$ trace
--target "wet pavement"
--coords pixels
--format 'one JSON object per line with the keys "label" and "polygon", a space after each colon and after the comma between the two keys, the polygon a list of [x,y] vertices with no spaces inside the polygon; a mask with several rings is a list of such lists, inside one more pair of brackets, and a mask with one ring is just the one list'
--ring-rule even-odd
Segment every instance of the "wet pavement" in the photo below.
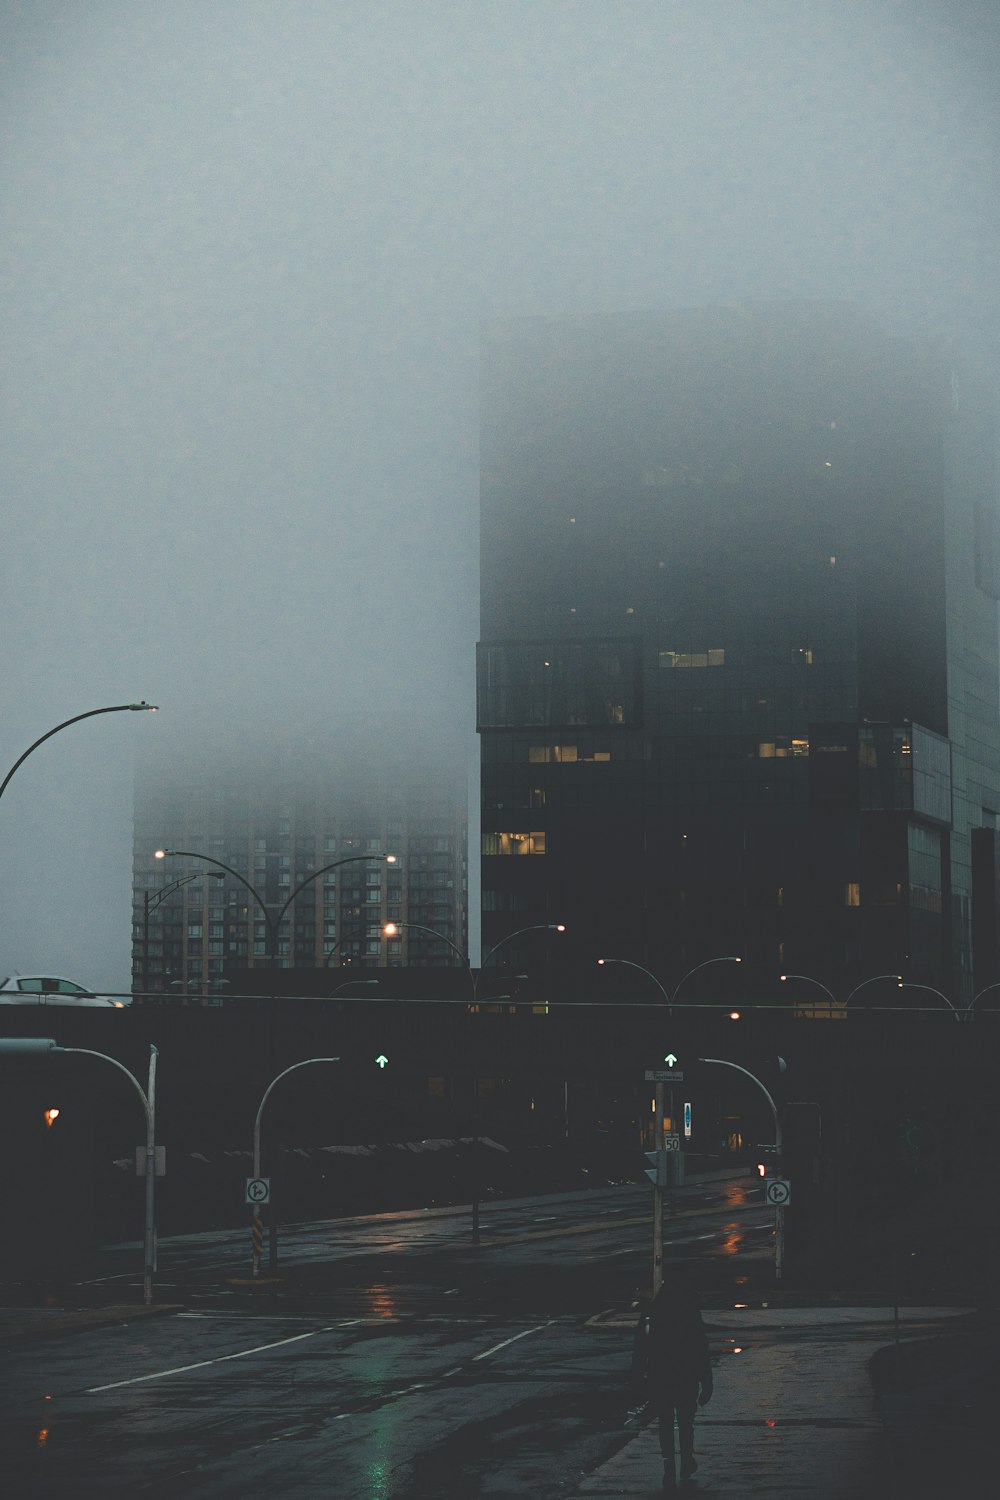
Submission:
{"label": "wet pavement", "polygon": [[[916,1494],[911,1477],[900,1485],[867,1366],[873,1355],[895,1340],[893,1308],[824,1308],[707,1310],[704,1317],[715,1356],[715,1390],[711,1401],[695,1418],[695,1455],[699,1469],[693,1481],[679,1487],[678,1493],[708,1500],[744,1500],[755,1495],[775,1500],[888,1500]],[[574,1500],[597,1500],[611,1496],[634,1500],[664,1493],[656,1424],[640,1414],[638,1434],[573,1490]],[[950,1500],[968,1500],[995,1493],[995,1477],[977,1474],[975,1459],[956,1453],[946,1493]],[[962,1325],[969,1316],[956,1308],[904,1309],[899,1334],[902,1340]]]}
{"label": "wet pavement", "polygon": [[[297,1377],[271,1391],[267,1353],[258,1391],[243,1356],[272,1349],[306,1359],[314,1333],[329,1335],[319,1368],[334,1370],[339,1337],[356,1338],[355,1367],[369,1359],[372,1392],[336,1409],[337,1388],[323,1409],[327,1436],[358,1433],[375,1447],[392,1431],[399,1446],[399,1414],[406,1403],[426,1402],[440,1430],[432,1442],[421,1416],[410,1461],[387,1470],[379,1495],[456,1500],[531,1500],[557,1493],[550,1482],[564,1460],[561,1500],[637,1499],[664,1493],[656,1429],[643,1408],[629,1411],[623,1383],[637,1307],[627,1297],[580,1323],[571,1308],[594,1307],[586,1274],[562,1315],[535,1261],[527,1267],[534,1309],[542,1290],[552,1303],[539,1326],[503,1325],[502,1298],[455,1298],[447,1286],[429,1304],[407,1302],[386,1274],[358,1303],[301,1323],[314,1299],[283,1301],[243,1326],[237,1307],[191,1312],[191,1289],[158,1287],[163,1303],[124,1302],[121,1282],[75,1290],[105,1305],[60,1303],[0,1308],[0,1350],[47,1338],[83,1370],[94,1340],[68,1337],[111,1329],[109,1350],[138,1349],[139,1363],[118,1382],[142,1406],[152,1379],[162,1424],[173,1400],[184,1431],[207,1365],[206,1390],[217,1391],[216,1369],[241,1372],[240,1407],[255,1390],[261,1398],[257,1422],[282,1428],[262,1447],[254,1434],[245,1469],[236,1442],[229,1469],[205,1473],[199,1497],[274,1492],[264,1459],[297,1444],[299,1473],[294,1486],[284,1470],[285,1494],[330,1498],[329,1482],[311,1478]],[[680,1494],[720,1500],[850,1497],[857,1500],[898,1500],[941,1494],[952,1500],[976,1500],[996,1487],[975,1470],[990,1447],[986,1421],[963,1417],[969,1360],[958,1393],[943,1402],[933,1381],[908,1395],[914,1371],[942,1374],[934,1350],[970,1346],[989,1380],[995,1344],[981,1318],[961,1307],[904,1307],[877,1305],[851,1305],[803,1292],[744,1288],[702,1296],[716,1374],[713,1400],[696,1418],[697,1476]],[[497,1218],[497,1249],[507,1270],[520,1245],[537,1259],[554,1242],[550,1214],[520,1223]],[[421,1227],[416,1215],[393,1223],[379,1255],[398,1250],[413,1271],[409,1238],[446,1232],[444,1214]],[[44,1425],[52,1464],[59,1462],[58,1442],[75,1442],[74,1376],[64,1426]],[[479,1446],[493,1433],[496,1446],[476,1465],[456,1475],[455,1456],[471,1429]],[[566,1241],[579,1255],[605,1232],[577,1225]],[[217,1276],[216,1247],[198,1237],[191,1256],[210,1255]],[[575,1285],[564,1249],[558,1265],[560,1284]],[[530,1469],[532,1444],[548,1451],[550,1463]],[[487,1248],[461,1252],[454,1265],[480,1262]],[[316,1462],[325,1461],[325,1438],[316,1437]],[[680,1213],[673,1232],[684,1237],[688,1215]],[[238,1352],[225,1344],[227,1316]],[[915,1435],[922,1442],[920,1463],[912,1459]],[[704,1227],[692,1216],[695,1244]],[[872,1368],[887,1372],[873,1387]],[[349,1484],[343,1500],[363,1493]]]}

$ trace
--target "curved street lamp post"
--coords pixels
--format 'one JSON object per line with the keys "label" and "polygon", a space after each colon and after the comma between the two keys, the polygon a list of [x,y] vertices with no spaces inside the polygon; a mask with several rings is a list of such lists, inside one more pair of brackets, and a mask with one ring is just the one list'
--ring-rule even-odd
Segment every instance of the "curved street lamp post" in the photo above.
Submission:
{"label": "curved street lamp post", "polygon": [[[186,875],[176,879],[155,892],[143,891],[142,962],[142,994],[149,995],[149,953],[150,931],[150,913],[158,908],[167,897],[186,884],[200,878],[200,872]],[[210,878],[224,880],[225,876],[223,872],[210,871]]]}
{"label": "curved street lamp post", "polygon": [[75,716],[55,726],[31,744],[25,752],[17,759],[0,784],[0,798],[2,796],[14,774],[28,757],[42,744],[57,733],[85,719],[104,714],[128,711],[143,711],[154,712],[158,710],[158,705],[141,702],[116,705],[91,710]]}
{"label": "curved street lamp post", "polygon": [[[496,951],[506,943],[525,932],[536,930],[553,930],[561,933],[566,931],[565,924],[534,924],[510,934],[489,950],[484,959],[478,977],[471,965],[468,958],[450,938],[434,929],[418,923],[404,922],[388,922],[382,930],[387,937],[395,936],[403,928],[418,930],[426,933],[443,943],[457,956],[467,973],[471,985],[473,1007],[478,1008],[479,1003],[478,990],[483,968]],[[479,1140],[478,1109],[479,1080],[478,1069],[472,1080],[472,1166],[471,1211],[472,1215],[471,1242],[478,1245],[481,1241],[480,1228],[480,1203],[478,1162]]]}
{"label": "curved street lamp post", "polygon": [[150,1043],[147,1089],[143,1090],[137,1078],[120,1062],[106,1054],[90,1049],[60,1046],[52,1038],[21,1038],[17,1039],[0,1039],[0,1054],[74,1054],[96,1058],[113,1066],[126,1077],[138,1094],[143,1106],[146,1124],[146,1139],[144,1152],[145,1192],[143,1302],[149,1306],[153,1299],[153,1277],[155,1269],[155,1238],[154,1215],[156,1153],[155,1138],[155,1083],[158,1049]]}
{"label": "curved street lamp post", "polygon": [[353,862],[376,862],[381,860],[390,865],[397,864],[397,855],[378,852],[352,855],[328,864],[313,872],[296,886],[279,910],[276,917],[270,912],[262,895],[243,875],[217,858],[195,851],[161,848],[154,851],[154,859],[173,857],[195,858],[214,865],[237,880],[251,895],[259,907],[268,929],[270,966],[274,967],[277,961],[280,924],[296,897],[311,883],[327,872]]}
{"label": "curved street lamp post", "polygon": [[[319,1057],[306,1059],[291,1065],[278,1074],[266,1088],[256,1113],[253,1138],[253,1181],[261,1181],[261,1128],[264,1108],[271,1093],[277,1084],[295,1070],[309,1065],[321,1063],[336,1063],[340,1061],[340,1057]],[[260,1277],[263,1245],[262,1224],[259,1205],[255,1204],[253,1208],[252,1236],[253,1250],[252,1275],[256,1278]],[[270,1225],[269,1246],[269,1269],[275,1270],[277,1262],[277,1222],[272,1209],[269,1218]]]}
{"label": "curved street lamp post", "polygon": [[[681,988],[691,975],[715,963],[742,963],[742,956],[722,955],[705,960],[694,966],[683,974],[670,994],[652,971],[632,960],[615,958],[598,958],[598,967],[613,964],[631,967],[646,975],[658,988],[665,1004],[668,1016],[672,1016],[672,1007]],[[663,1212],[665,1199],[671,1213],[676,1211],[673,1194],[667,1199],[664,1190],[665,1184],[658,1181],[654,1183],[653,1218],[653,1290],[657,1291],[662,1279]],[[664,1082],[657,1078],[654,1082],[654,1147],[658,1152],[664,1149],[663,1136],[668,1116],[672,1127],[675,1117],[674,1083],[670,1083],[665,1097]],[[667,1157],[668,1185],[674,1189],[682,1183],[683,1158],[671,1152]]]}
{"label": "curved street lamp post", "polygon": [[[726,1066],[740,1073],[756,1085],[764,1095],[772,1111],[774,1125],[776,1159],[780,1165],[782,1153],[782,1131],[778,1109],[773,1097],[762,1081],[745,1067],[729,1060],[712,1058],[698,1058],[699,1063]],[[776,1203],[775,1208],[775,1280],[780,1281],[783,1276],[784,1207]],[[783,1060],[779,1058],[779,1067],[784,1070]]]}

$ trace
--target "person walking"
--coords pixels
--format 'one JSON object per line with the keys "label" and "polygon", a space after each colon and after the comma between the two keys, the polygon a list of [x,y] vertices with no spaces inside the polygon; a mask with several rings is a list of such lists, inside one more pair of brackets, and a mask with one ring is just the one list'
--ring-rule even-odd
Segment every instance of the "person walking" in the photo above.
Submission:
{"label": "person walking", "polygon": [[676,1489],[674,1435],[675,1417],[679,1438],[681,1482],[693,1477],[697,1467],[694,1457],[694,1421],[696,1406],[705,1406],[714,1389],[707,1339],[697,1298],[679,1271],[674,1271],[662,1284],[646,1311],[641,1313],[636,1330],[632,1364],[633,1380],[644,1387],[646,1398],[658,1418],[660,1448],[664,1464],[663,1488],[667,1493]]}

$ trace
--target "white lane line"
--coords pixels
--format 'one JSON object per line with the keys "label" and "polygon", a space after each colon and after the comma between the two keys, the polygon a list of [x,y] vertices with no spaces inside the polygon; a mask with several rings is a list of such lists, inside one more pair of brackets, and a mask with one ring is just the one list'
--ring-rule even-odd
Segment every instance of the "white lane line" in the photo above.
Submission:
{"label": "white lane line", "polygon": [[332,1331],[324,1328],[312,1331],[253,1348],[187,1365],[86,1389],[84,1393],[90,1394],[154,1380],[211,1366],[217,1363],[238,1359],[313,1337],[322,1332]]}
{"label": "white lane line", "polygon": [[535,1332],[540,1331],[552,1325],[553,1320],[548,1320],[547,1322],[521,1332],[483,1352],[473,1357],[473,1362],[484,1359],[515,1342]]}

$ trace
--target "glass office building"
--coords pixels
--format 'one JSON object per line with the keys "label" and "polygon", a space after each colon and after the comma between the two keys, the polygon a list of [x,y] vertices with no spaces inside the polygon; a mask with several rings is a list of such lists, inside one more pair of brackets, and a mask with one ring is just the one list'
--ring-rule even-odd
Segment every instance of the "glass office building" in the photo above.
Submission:
{"label": "glass office building", "polygon": [[[803,304],[493,322],[484,329],[482,390],[481,577],[478,719],[482,748],[483,948],[522,928],[561,920],[570,927],[579,985],[600,953],[640,964],[668,985],[707,960],[738,954],[764,989],[786,972],[810,976],[840,998],[875,975],[897,974],[963,1002],[1000,977],[996,956],[1000,727],[995,486],[991,394],[945,351],[888,333],[846,305]],[[864,997],[885,1004],[884,985]]]}

